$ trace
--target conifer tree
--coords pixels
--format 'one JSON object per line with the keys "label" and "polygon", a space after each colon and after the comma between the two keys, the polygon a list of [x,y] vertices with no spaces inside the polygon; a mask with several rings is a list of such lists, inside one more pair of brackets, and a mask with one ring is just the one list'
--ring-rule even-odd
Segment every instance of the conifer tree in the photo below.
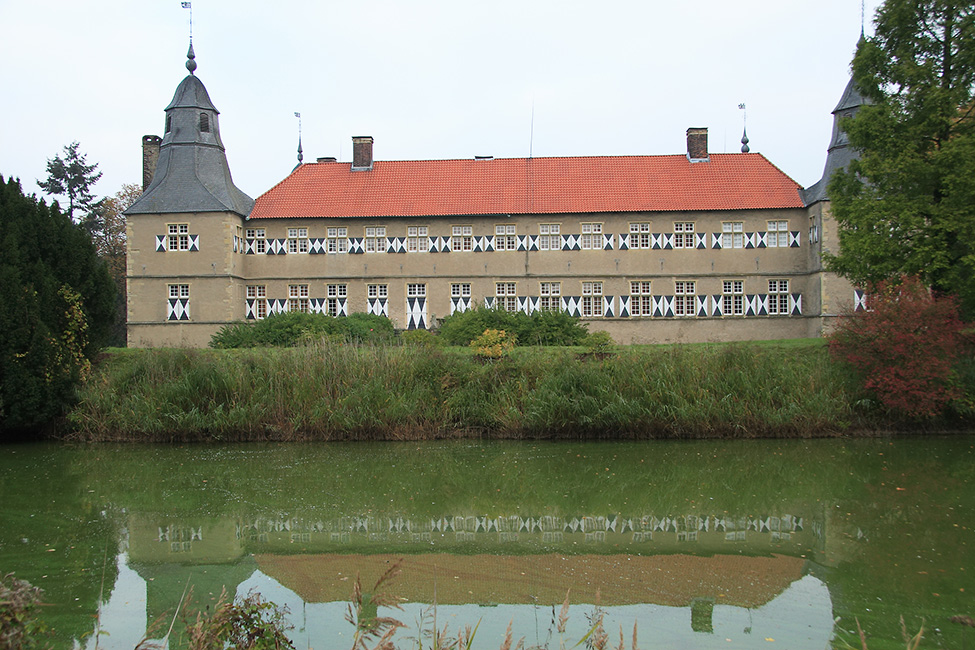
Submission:
{"label": "conifer tree", "polygon": [[0,439],[11,431],[32,429],[44,424],[61,413],[72,397],[74,386],[87,373],[91,359],[107,338],[115,318],[114,287],[105,265],[97,256],[93,245],[86,233],[55,206],[48,207],[44,202],[23,194],[19,182],[12,179],[6,182],[0,176],[0,285],[4,292],[4,300],[0,301]]}
{"label": "conifer tree", "polygon": [[79,152],[80,143],[76,141],[64,147],[64,157],[56,156],[47,161],[48,179],[37,183],[46,194],[53,196],[65,196],[68,200],[67,216],[74,221],[76,217],[75,210],[81,212],[79,219],[89,215],[92,211],[94,196],[91,191],[92,186],[101,178],[102,173],[96,171],[98,163],[87,165],[86,155]]}
{"label": "conifer tree", "polygon": [[853,77],[859,91],[872,103],[861,107],[855,117],[841,122],[859,156],[846,171],[835,174],[829,188],[832,211],[840,227],[840,253],[827,259],[828,267],[864,287],[904,275],[919,275],[929,288],[959,296],[963,315],[968,319],[975,317],[975,78],[975,3],[956,0],[886,0],[876,13],[874,37],[862,39],[853,62]]}

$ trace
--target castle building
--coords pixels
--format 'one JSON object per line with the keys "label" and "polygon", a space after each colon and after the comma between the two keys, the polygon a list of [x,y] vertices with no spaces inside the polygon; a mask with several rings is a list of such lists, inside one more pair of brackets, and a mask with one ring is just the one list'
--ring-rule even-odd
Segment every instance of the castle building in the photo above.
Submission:
{"label": "castle building", "polygon": [[835,124],[823,179],[806,191],[743,140],[742,153],[710,153],[706,128],[688,128],[686,153],[670,155],[399,161],[374,160],[372,137],[354,137],[351,163],[325,158],[302,165],[254,201],[234,185],[219,131],[218,113],[199,78],[191,45],[186,66],[190,70],[165,110],[165,135],[143,137],[146,191],[127,211],[128,345],[203,347],[223,325],[286,311],[319,312],[337,316],[363,311],[388,316],[399,329],[435,328],[440,318],[481,305],[514,311],[561,310],[583,319],[591,331],[606,330],[620,343],[691,342],[818,337],[837,313],[857,299],[852,286],[824,270],[821,255],[838,241],[825,190],[829,175],[852,155],[837,121],[863,102],[850,84],[834,112]]}

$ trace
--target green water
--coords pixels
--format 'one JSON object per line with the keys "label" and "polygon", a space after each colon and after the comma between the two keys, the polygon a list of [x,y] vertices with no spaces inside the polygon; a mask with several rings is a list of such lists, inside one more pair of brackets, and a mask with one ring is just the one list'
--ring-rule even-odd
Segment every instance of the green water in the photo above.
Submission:
{"label": "green water", "polygon": [[398,647],[411,648],[436,606],[438,625],[453,630],[480,622],[474,647],[496,649],[508,624],[529,645],[560,647],[552,620],[569,591],[569,647],[586,634],[597,600],[615,648],[622,627],[628,648],[635,624],[641,648],[816,648],[858,646],[855,617],[868,632],[870,649],[902,647],[900,616],[912,633],[925,624],[924,648],[975,648],[975,630],[947,621],[954,614],[974,614],[975,441],[970,437],[788,441],[537,443],[489,442],[178,447],[5,445],[0,456],[0,573],[12,572],[45,590],[44,619],[55,632],[51,642],[60,647],[132,648],[159,619],[168,622],[189,584],[196,605],[205,606],[224,589],[242,595],[253,589],[289,609],[297,648],[351,647],[351,628],[342,620],[357,571],[366,583],[399,557],[404,571],[387,589],[404,599],[404,610],[391,613],[409,626],[396,636]]}

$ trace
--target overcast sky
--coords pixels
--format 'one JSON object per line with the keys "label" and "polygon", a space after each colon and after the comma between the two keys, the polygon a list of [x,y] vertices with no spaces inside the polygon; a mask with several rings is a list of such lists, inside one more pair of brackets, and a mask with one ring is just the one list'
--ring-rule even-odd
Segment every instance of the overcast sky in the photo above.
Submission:
{"label": "overcast sky", "polygon": [[[849,64],[860,32],[861,8],[859,0],[418,0],[320,1],[193,0],[193,39],[199,76],[220,113],[220,130],[236,185],[255,198],[285,177],[295,165],[300,111],[305,162],[325,155],[351,160],[351,136],[372,135],[376,160],[444,159],[491,155],[497,157],[667,154],[684,153],[687,127],[708,127],[710,152],[738,152],[745,102],[751,151],[761,153],[804,187],[821,177],[832,124],[831,114],[849,78]],[[177,0],[0,0],[0,60],[4,61],[4,89],[0,107],[0,175],[20,178],[25,192],[41,194],[35,180],[46,178],[46,162],[74,139],[104,175],[94,189],[98,196],[112,195],[125,183],[141,183],[141,136],[162,133],[165,109],[185,71],[190,12]],[[879,0],[866,0],[867,34],[872,33],[871,19]]]}

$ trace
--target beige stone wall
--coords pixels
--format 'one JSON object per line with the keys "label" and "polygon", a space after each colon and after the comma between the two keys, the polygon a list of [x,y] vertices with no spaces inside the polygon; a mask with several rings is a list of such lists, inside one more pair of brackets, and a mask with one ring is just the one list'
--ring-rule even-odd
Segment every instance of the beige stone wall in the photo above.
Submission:
{"label": "beige stone wall", "polygon": [[[709,341],[790,338],[818,335],[820,305],[833,296],[834,284],[825,285],[819,266],[819,244],[809,244],[810,227],[823,217],[818,213],[803,209],[720,212],[431,218],[245,220],[231,214],[134,215],[128,219],[129,345],[205,345],[221,324],[245,319],[246,286],[264,286],[269,300],[287,300],[289,285],[307,283],[310,299],[326,299],[327,284],[346,284],[348,313],[367,311],[367,285],[387,284],[390,319],[400,328],[407,326],[407,284],[426,284],[426,321],[431,325],[451,312],[450,284],[470,283],[474,306],[496,295],[496,282],[515,282],[517,297],[539,296],[541,282],[561,282],[561,296],[581,296],[583,282],[603,282],[603,295],[613,297],[619,315],[619,298],[630,294],[630,281],[650,281],[654,295],[674,295],[676,281],[696,280],[697,295],[721,295],[723,280],[742,280],[745,294],[766,294],[769,279],[789,280],[789,292],[802,294],[802,316],[647,318],[594,318],[592,329],[605,329],[621,342]],[[604,234],[613,234],[613,250],[453,252],[244,254],[242,241],[237,241],[241,252],[234,252],[235,238],[253,228],[264,228],[267,240],[287,240],[288,228],[308,228],[308,239],[325,238],[329,227],[347,228],[347,238],[363,238],[367,227],[385,226],[387,237],[408,237],[410,227],[427,227],[427,237],[450,237],[454,226],[471,226],[473,237],[495,236],[495,226],[514,226],[516,235],[539,235],[539,224],[559,224],[560,235],[581,235],[583,224],[600,224]],[[799,232],[800,247],[712,249],[713,235],[722,233],[722,222],[742,222],[744,233],[765,232],[770,221],[787,221],[789,232]],[[649,223],[651,233],[674,233],[674,222],[693,223],[695,232],[705,235],[705,249],[619,249],[619,235],[630,233],[630,223]],[[199,251],[156,251],[156,235],[168,235],[168,225],[184,223],[199,240]],[[175,283],[189,285],[189,321],[167,321],[168,286]],[[836,284],[837,296],[845,289]]]}

